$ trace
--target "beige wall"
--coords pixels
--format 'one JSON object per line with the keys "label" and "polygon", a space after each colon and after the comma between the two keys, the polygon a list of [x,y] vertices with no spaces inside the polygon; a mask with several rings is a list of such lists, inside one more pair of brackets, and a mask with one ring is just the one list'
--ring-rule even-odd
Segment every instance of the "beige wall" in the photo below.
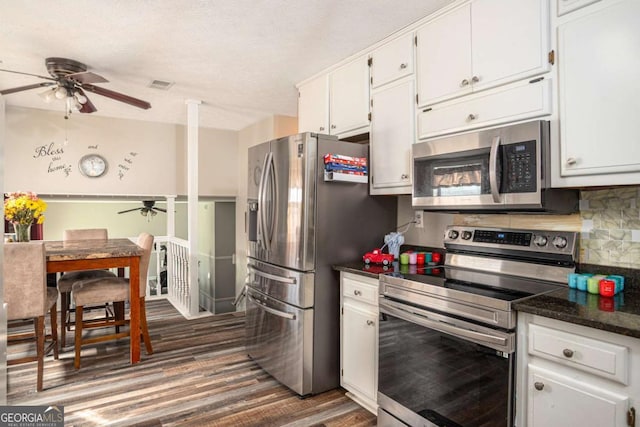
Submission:
{"label": "beige wall", "polygon": [[[158,196],[186,194],[186,128],[180,125],[100,117],[83,114],[74,114],[66,121],[61,112],[11,107],[6,110],[7,132],[5,191],[27,190],[42,194],[67,195],[81,195]],[[201,196],[235,197],[238,186],[237,175],[238,133],[233,131],[201,128],[199,132],[199,188]],[[90,152],[97,152],[106,157],[109,163],[109,170],[105,176],[93,179],[82,176],[77,167],[79,158]]]}

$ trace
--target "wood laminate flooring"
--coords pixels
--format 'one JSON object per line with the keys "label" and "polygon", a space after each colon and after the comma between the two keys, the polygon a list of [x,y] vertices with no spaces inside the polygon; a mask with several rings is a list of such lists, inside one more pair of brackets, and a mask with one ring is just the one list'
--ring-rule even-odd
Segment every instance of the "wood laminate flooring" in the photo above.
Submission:
{"label": "wood laminate flooring", "polygon": [[[43,392],[35,393],[36,362],[9,367],[7,404],[12,405],[64,405],[65,425],[82,426],[184,426],[376,426],[376,417],[343,395],[345,391],[341,388],[303,399],[273,379],[247,356],[244,346],[244,313],[231,313],[190,320],[184,319],[167,300],[147,301],[147,310],[154,353],[149,357],[142,348],[141,362],[133,366],[129,364],[128,340],[112,341],[83,347],[82,366],[77,372],[73,367],[73,347],[68,346],[56,362],[51,355],[45,359]],[[11,345],[8,357],[26,349]],[[72,335],[67,340],[71,345]]]}

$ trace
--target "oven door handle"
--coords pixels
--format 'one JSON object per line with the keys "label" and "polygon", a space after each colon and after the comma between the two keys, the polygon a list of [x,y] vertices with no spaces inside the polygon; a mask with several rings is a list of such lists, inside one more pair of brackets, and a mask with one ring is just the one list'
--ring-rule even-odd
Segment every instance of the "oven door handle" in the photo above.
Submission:
{"label": "oven door handle", "polygon": [[267,305],[257,300],[248,294],[246,295],[247,299],[252,302],[265,311],[271,314],[290,320],[296,320],[296,316],[293,314],[280,311],[267,306]]}
{"label": "oven door handle", "polygon": [[490,184],[491,194],[494,202],[499,203],[502,201],[500,199],[497,164],[498,166],[498,149],[500,145],[500,136],[495,136],[492,141],[490,151],[489,162]]}
{"label": "oven door handle", "polygon": [[502,346],[507,346],[507,340],[506,338],[461,328],[454,325],[432,320],[418,314],[413,313],[399,307],[399,304],[383,299],[379,299],[379,307],[380,311],[410,322],[426,327],[455,336],[470,339],[477,343]]}

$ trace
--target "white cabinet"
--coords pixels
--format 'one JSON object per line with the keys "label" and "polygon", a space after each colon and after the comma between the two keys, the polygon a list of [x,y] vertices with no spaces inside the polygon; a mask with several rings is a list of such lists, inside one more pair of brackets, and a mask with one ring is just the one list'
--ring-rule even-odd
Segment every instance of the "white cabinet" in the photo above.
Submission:
{"label": "white cabinet", "polygon": [[451,133],[513,121],[527,119],[551,114],[551,83],[549,78],[539,78],[528,81],[522,81],[487,91],[423,108],[418,113],[418,139],[423,139]]}
{"label": "white cabinet", "polygon": [[429,105],[480,90],[523,79],[550,70],[547,58],[549,47],[549,19],[548,2],[544,0],[476,0],[465,4],[427,23],[417,30],[417,71],[418,101],[419,106]]}
{"label": "white cabinet", "polygon": [[595,2],[599,0],[558,0],[557,5],[557,13],[559,16]]}
{"label": "white cabinet", "polygon": [[415,113],[413,100],[415,93],[414,83],[413,79],[406,79],[383,87],[372,92],[372,117],[370,137],[370,190],[371,194],[411,194],[411,147],[415,139]]}
{"label": "white cabinet", "polygon": [[333,135],[343,138],[368,132],[369,120],[369,72],[368,57],[365,54],[327,74],[321,75],[304,83],[299,86],[298,115],[298,132],[315,132]]}
{"label": "white cabinet", "polygon": [[326,134],[329,133],[329,102],[328,79],[327,75],[321,75],[299,87],[298,112],[299,119],[298,124],[298,128],[299,132],[314,132]]}
{"label": "white cabinet", "polygon": [[414,72],[414,52],[413,48],[414,38],[413,33],[407,33],[402,36],[397,38],[373,51],[371,55],[371,87],[376,88],[395,80],[412,75]]}
{"label": "white cabinet", "polygon": [[341,319],[340,342],[341,386],[347,390],[347,395],[355,401],[373,413],[377,413],[377,379],[378,357],[377,339],[378,333],[378,280],[368,277],[345,272],[341,272]]}
{"label": "white cabinet", "polygon": [[637,73],[640,68],[640,2],[636,0],[604,0],[566,15],[557,21],[557,48],[560,143],[560,176],[566,178],[562,186],[637,184],[640,180],[640,128],[638,124],[638,112],[640,108],[640,80]]}
{"label": "white cabinet", "polygon": [[368,57],[364,55],[329,73],[329,108],[330,134],[339,136],[354,135],[368,131],[369,121],[369,74]]}
{"label": "white cabinet", "polygon": [[521,427],[548,427],[574,425],[585,427],[596,427],[605,426],[618,427],[627,426],[627,416],[633,417],[640,394],[640,372],[631,368],[640,362],[640,340],[633,338],[525,313],[518,313],[518,353],[516,386],[517,390],[516,409],[517,425]]}

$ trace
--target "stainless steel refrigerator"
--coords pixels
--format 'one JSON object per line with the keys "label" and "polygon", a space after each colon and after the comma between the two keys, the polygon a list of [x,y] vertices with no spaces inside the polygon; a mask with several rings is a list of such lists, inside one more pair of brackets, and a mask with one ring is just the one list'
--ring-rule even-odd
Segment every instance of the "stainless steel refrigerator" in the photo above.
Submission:
{"label": "stainless steel refrigerator", "polygon": [[248,203],[246,227],[248,239],[248,263],[246,319],[246,345],[249,356],[275,378],[300,395],[316,394],[337,387],[339,383],[339,291],[339,276],[332,265],[361,259],[363,253],[381,245],[385,234],[396,228],[396,199],[392,197],[372,197],[368,195],[368,183],[324,181],[324,155],[328,153],[367,158],[368,145],[338,141],[334,136],[304,133],[263,143],[249,149]]}

